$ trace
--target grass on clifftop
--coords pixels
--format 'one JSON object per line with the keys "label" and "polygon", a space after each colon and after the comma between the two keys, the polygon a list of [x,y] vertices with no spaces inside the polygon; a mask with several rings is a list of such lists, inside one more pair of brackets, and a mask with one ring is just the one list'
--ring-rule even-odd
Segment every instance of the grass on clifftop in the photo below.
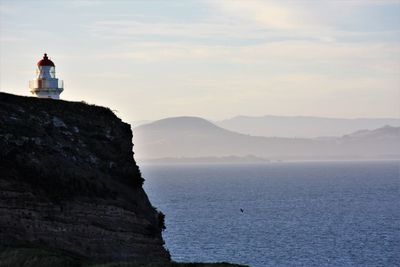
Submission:
{"label": "grass on clifftop", "polygon": [[0,251],[0,267],[78,267],[244,267],[244,265],[236,265],[223,262],[221,263],[177,263],[173,262],[169,263],[118,263],[96,264],[92,264],[83,258],[67,252],[63,251],[34,248],[9,248]]}

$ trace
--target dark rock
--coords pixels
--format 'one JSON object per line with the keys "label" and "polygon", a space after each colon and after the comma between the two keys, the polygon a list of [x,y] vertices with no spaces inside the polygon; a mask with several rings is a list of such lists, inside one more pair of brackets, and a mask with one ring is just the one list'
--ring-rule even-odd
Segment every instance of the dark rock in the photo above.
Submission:
{"label": "dark rock", "polygon": [[118,261],[142,261],[150,259],[154,261],[170,261],[169,253],[164,249],[161,234],[163,224],[159,221],[164,218],[151,205],[142,187],[143,180],[140,171],[133,158],[132,145],[132,134],[130,126],[119,119],[109,109],[78,102],[59,101],[18,96],[0,93],[0,248],[22,246],[46,247],[65,250],[81,255],[97,262]]}

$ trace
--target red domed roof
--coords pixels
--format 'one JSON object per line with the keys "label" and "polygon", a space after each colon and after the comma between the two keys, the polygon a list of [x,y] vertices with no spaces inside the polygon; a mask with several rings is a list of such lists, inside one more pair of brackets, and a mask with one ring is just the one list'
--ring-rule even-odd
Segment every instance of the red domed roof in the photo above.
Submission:
{"label": "red domed roof", "polygon": [[43,59],[38,62],[37,65],[40,66],[51,66],[55,67],[54,63],[48,58],[46,53],[45,52]]}

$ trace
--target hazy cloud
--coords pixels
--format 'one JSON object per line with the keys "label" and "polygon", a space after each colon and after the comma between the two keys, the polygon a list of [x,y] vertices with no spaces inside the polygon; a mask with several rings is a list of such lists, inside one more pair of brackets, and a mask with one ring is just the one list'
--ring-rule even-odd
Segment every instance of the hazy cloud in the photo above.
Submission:
{"label": "hazy cloud", "polygon": [[250,21],[253,21],[261,24],[268,28],[281,30],[302,28],[311,26],[313,24],[309,24],[303,20],[299,19],[298,17],[302,11],[299,9],[295,10],[284,5],[282,5],[282,2],[262,1],[253,0],[249,1],[232,0],[230,1],[209,1],[209,4],[218,8],[229,15]]}

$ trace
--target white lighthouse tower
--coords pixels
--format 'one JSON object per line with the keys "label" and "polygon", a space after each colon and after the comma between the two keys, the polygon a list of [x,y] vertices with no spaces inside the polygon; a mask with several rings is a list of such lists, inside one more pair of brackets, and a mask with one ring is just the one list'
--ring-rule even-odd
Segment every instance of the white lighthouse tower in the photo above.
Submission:
{"label": "white lighthouse tower", "polygon": [[58,80],[55,76],[55,66],[53,62],[48,58],[45,52],[43,59],[38,62],[37,65],[36,75],[37,75],[36,79],[29,81],[30,92],[34,95],[40,98],[44,98],[59,99],[60,95],[63,90],[63,80]]}

